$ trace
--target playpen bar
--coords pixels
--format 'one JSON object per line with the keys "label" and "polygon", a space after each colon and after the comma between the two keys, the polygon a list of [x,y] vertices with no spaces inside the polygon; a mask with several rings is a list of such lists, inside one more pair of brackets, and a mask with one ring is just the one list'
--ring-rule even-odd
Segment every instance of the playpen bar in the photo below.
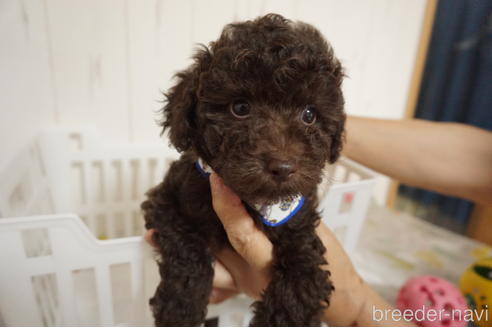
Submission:
{"label": "playpen bar", "polygon": [[[46,308],[46,312],[47,312],[53,315],[53,318],[49,318],[51,319],[51,324],[54,325],[59,325],[60,323],[60,313],[57,311],[52,311],[52,309],[56,309],[58,305],[57,302],[57,297],[54,291],[50,289],[51,285],[50,284],[50,278],[52,277],[46,276],[42,278],[42,282],[45,294],[46,294],[46,302],[44,305]],[[56,280],[56,275],[55,278]]]}
{"label": "playpen bar", "polygon": [[65,269],[57,271],[56,279],[57,283],[57,287],[59,298],[59,302],[62,314],[62,320],[63,325],[74,326],[78,324],[75,306],[74,288],[72,276],[72,272]]}
{"label": "playpen bar", "polygon": [[[20,232],[14,231],[0,234],[0,246],[3,250],[0,260],[3,266],[0,272],[0,287],[2,294],[0,297],[0,307],[2,310],[2,317],[6,324],[12,326],[39,326],[43,324],[40,312],[35,300],[31,280],[32,273],[28,269],[26,262],[26,258]],[[8,257],[3,255],[6,254],[5,250],[8,250]]]}
{"label": "playpen bar", "polygon": [[92,208],[94,212],[104,213],[105,222],[104,223],[104,230],[103,235],[108,238],[114,238],[113,228],[114,224],[113,223],[112,208],[108,205],[111,200],[110,187],[111,189],[111,182],[110,166],[109,161],[106,156],[101,156],[102,159],[99,159],[100,167],[101,170],[100,175],[100,181],[99,181],[101,190],[102,198],[101,202],[94,202]]}
{"label": "playpen bar", "polygon": [[127,211],[123,212],[124,226],[124,230],[125,236],[130,236],[135,235],[134,223],[133,216],[133,210],[131,211]]}
{"label": "playpen bar", "polygon": [[48,230],[51,242],[55,266],[56,279],[56,283],[62,317],[61,322],[63,325],[74,326],[79,324],[76,310],[74,284],[71,268],[67,268],[67,263],[72,263],[74,259],[72,252],[67,252],[67,242],[66,230],[53,228]]}
{"label": "playpen bar", "polygon": [[[368,185],[364,186],[360,185],[358,189],[353,191],[354,195],[351,213],[350,212],[351,217],[350,224],[351,224],[350,229],[347,229],[348,232],[345,239],[345,246],[349,252],[353,251],[355,249],[358,239],[359,234],[364,220],[364,215],[369,205],[371,195],[370,190],[372,187],[372,185]],[[364,193],[363,189],[369,189]]]}
{"label": "playpen bar", "polygon": [[150,181],[151,177],[150,170],[150,158],[148,157],[143,157],[140,161],[140,180],[139,189],[138,191],[141,198],[143,198],[145,193],[150,189],[151,185]]}
{"label": "playpen bar", "polygon": [[[131,211],[128,210],[128,205],[127,205],[122,208],[122,210],[118,212],[116,220],[123,221],[117,223],[118,229],[113,225],[113,229],[115,232],[117,231],[119,235],[115,237],[117,237],[122,238],[120,237],[125,237],[134,235],[134,234],[130,232],[130,234],[127,229],[127,228],[129,217],[131,217]],[[123,227],[123,231],[121,231],[121,227]]]}
{"label": "playpen bar", "polygon": [[133,174],[139,174],[133,171],[131,163],[132,159],[127,159],[122,161],[122,205],[124,205],[121,211],[121,218],[123,221],[123,226],[124,232],[127,236],[135,234],[130,229],[134,226],[128,221],[132,220],[132,214],[129,208],[128,204],[136,201],[132,199],[132,191],[135,186],[132,186],[133,180]]}
{"label": "playpen bar", "polygon": [[343,177],[340,182],[344,183],[348,182],[349,175],[351,171],[349,166],[345,165],[344,166],[345,170],[343,176]]}
{"label": "playpen bar", "polygon": [[[320,203],[318,208],[323,210],[322,213],[322,220],[332,229],[333,229],[346,223],[340,218],[339,209],[339,204],[340,206],[343,194],[336,185],[327,190],[323,199],[320,199]],[[336,203],[338,206],[331,206]]]}
{"label": "playpen bar", "polygon": [[114,213],[112,211],[108,213],[106,213],[105,218],[105,235],[106,235],[108,239],[112,239],[116,237],[116,234]]}
{"label": "playpen bar", "polygon": [[143,318],[145,313],[145,305],[146,301],[144,298],[144,279],[143,270],[144,266],[143,249],[139,246],[140,256],[135,260],[130,262],[131,274],[131,284],[132,306],[134,313],[133,317],[136,322],[143,322]]}
{"label": "playpen bar", "polygon": [[131,167],[129,158],[121,161],[121,186],[122,190],[121,191],[122,201],[125,202],[131,201],[131,187],[130,185],[131,181],[130,177],[131,175]]}
{"label": "playpen bar", "polygon": [[83,186],[80,186],[79,191],[81,194],[81,199],[85,200],[85,204],[88,208],[87,215],[87,223],[91,231],[95,234],[97,234],[97,221],[96,223],[97,218],[93,211],[91,211],[91,204],[93,204],[95,190],[93,184],[93,179],[91,167],[91,161],[80,161]]}
{"label": "playpen bar", "polygon": [[95,269],[96,278],[98,301],[101,324],[103,326],[110,326],[114,324],[113,311],[113,307],[111,286],[110,273],[108,267],[106,264],[97,265]]}
{"label": "playpen bar", "polygon": [[159,158],[158,156],[158,164],[156,170],[156,175],[157,183],[160,183],[163,179],[169,167],[169,165],[171,161],[169,158],[164,156],[160,156]]}

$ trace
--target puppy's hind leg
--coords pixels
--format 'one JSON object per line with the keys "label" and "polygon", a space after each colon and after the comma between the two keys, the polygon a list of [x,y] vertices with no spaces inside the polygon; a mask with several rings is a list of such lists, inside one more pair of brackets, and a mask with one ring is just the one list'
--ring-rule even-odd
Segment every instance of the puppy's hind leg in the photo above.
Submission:
{"label": "puppy's hind leg", "polygon": [[211,252],[202,238],[193,234],[181,232],[170,227],[166,227],[157,231],[154,235],[154,239],[160,251],[162,258],[159,262],[159,269],[161,280],[154,296],[150,301],[156,326],[199,326],[204,322],[210,293],[212,288],[213,272]]}
{"label": "puppy's hind leg", "polygon": [[166,178],[165,182],[152,189],[147,193],[148,199],[141,204],[144,215],[146,229],[156,229],[152,236],[153,243],[160,258],[158,262],[161,281],[150,303],[154,317],[156,326],[198,326],[202,324],[205,318],[208,299],[212,288],[213,272],[212,263],[213,259],[209,244],[209,238],[206,234],[206,230],[197,229],[192,220],[186,220],[185,216],[181,215],[178,207],[179,203],[175,197],[177,193],[177,187],[171,182],[175,180]]}

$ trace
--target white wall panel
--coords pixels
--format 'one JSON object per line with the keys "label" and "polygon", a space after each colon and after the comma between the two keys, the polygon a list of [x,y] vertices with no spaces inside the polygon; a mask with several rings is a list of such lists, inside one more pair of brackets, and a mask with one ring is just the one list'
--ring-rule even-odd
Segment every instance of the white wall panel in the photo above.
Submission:
{"label": "white wall panel", "polygon": [[299,8],[298,17],[319,27],[333,46],[337,55],[341,60],[346,70],[347,78],[344,83],[344,88],[346,99],[346,109],[351,114],[385,118],[400,118],[403,114],[419,38],[425,6],[425,0],[411,1],[379,0],[364,1],[350,0],[343,1],[309,0],[303,2]]}
{"label": "white wall panel", "polygon": [[161,25],[160,14],[163,1],[136,1],[128,1],[128,23],[129,29],[128,33],[129,47],[130,77],[130,83],[132,92],[131,101],[131,106],[132,110],[130,119],[134,128],[133,134],[129,139],[142,138],[150,138],[153,134],[155,137],[158,133],[155,121],[157,117],[154,112],[158,110],[159,106],[158,100],[161,98],[159,91],[160,83],[158,76],[162,73],[163,64],[159,65],[159,59],[164,63],[165,58],[159,58],[161,39],[160,27]]}
{"label": "white wall panel", "polygon": [[40,126],[54,124],[56,120],[56,114],[51,73],[45,12],[42,1],[5,1],[0,1],[0,151],[0,166],[4,164],[15,152],[27,143],[36,133]]}
{"label": "white wall panel", "polygon": [[134,127],[134,133],[131,140],[156,140],[159,136],[160,130],[155,122],[161,118],[158,112],[162,105],[162,92],[170,87],[172,77],[178,70],[186,67],[190,62],[189,58],[192,50],[192,44],[191,40],[192,32],[191,16],[192,8],[190,1],[155,0],[150,1],[130,0],[128,6],[130,69],[130,81],[132,88],[132,104],[131,121]]}
{"label": "white wall panel", "polygon": [[55,85],[60,116],[59,123],[71,125],[80,124],[88,124],[95,125],[101,132],[104,137],[112,139],[128,140],[132,127],[129,117],[132,109],[130,104],[131,92],[129,85],[126,16],[126,2],[117,0],[88,0],[80,1],[48,0],[49,29],[52,46],[55,78]]}
{"label": "white wall panel", "polygon": [[213,0],[209,1],[193,0],[192,3],[192,40],[193,44],[200,43],[207,45],[211,41],[217,39],[225,25],[230,23],[235,20],[234,15],[235,8],[236,6],[234,1],[226,0]]}

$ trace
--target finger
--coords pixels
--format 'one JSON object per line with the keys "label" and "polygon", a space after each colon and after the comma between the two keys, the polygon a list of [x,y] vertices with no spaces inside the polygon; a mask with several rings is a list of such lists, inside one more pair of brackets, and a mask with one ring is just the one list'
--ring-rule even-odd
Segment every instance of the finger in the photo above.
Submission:
{"label": "finger", "polygon": [[216,174],[212,174],[210,180],[212,195],[214,209],[222,223],[227,233],[229,241],[238,253],[252,266],[259,270],[266,270],[271,265],[273,246],[266,236],[256,226],[237,195],[223,183],[221,178]]}
{"label": "finger", "polygon": [[227,247],[215,254],[217,258],[229,273],[232,277],[233,282],[239,291],[240,291],[255,299],[260,299],[263,292],[269,282],[269,276],[268,272],[262,272],[254,269],[248,264],[244,258],[231,248]]}
{"label": "finger", "polygon": [[217,288],[213,288],[213,289],[209,297],[209,303],[213,304],[217,304],[222,302],[226,300],[239,294],[239,292],[231,290]]}
{"label": "finger", "polygon": [[216,288],[222,289],[237,290],[236,284],[232,276],[223,264],[222,264],[220,260],[216,260],[215,263],[214,268],[214,272],[213,287]]}
{"label": "finger", "polygon": [[156,248],[157,246],[154,241],[153,239],[153,235],[155,231],[155,229],[150,229],[146,231],[144,235],[144,240],[151,246]]}
{"label": "finger", "polygon": [[[219,265],[226,271],[230,278],[233,286],[238,287],[237,281],[244,273],[250,271],[250,266],[242,256],[235,251],[229,247],[225,247],[218,251],[215,255],[218,260],[217,262],[221,264]],[[218,287],[229,288],[225,283],[230,283],[229,281],[223,280],[222,286]]]}

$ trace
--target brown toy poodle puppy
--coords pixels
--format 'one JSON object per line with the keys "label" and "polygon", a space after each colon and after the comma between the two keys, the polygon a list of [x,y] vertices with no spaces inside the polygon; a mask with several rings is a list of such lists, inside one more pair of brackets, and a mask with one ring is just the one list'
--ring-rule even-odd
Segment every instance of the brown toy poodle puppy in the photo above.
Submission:
{"label": "brown toy poodle puppy", "polygon": [[147,229],[155,229],[153,240],[160,254],[159,267],[162,280],[150,302],[157,326],[197,326],[204,321],[209,295],[212,290],[214,251],[229,246],[226,234],[212,207],[208,175],[213,169],[224,181],[242,200],[255,222],[274,244],[274,260],[271,271],[271,282],[264,291],[261,301],[255,302],[252,326],[319,326],[322,312],[328,306],[332,287],[328,271],[323,270],[325,248],[314,231],[320,220],[316,192],[324,166],[337,160],[341,150],[345,115],[343,109],[344,103],[341,87],[343,76],[342,68],[330,46],[314,26],[299,22],[293,22],[274,13],[253,20],[227,25],[218,40],[198,50],[192,66],[177,74],[177,84],[166,94],[167,102],[164,108],[163,131],[169,130],[170,141],[183,155],[173,163],[163,182],[147,193],[148,198],[142,205]]}

